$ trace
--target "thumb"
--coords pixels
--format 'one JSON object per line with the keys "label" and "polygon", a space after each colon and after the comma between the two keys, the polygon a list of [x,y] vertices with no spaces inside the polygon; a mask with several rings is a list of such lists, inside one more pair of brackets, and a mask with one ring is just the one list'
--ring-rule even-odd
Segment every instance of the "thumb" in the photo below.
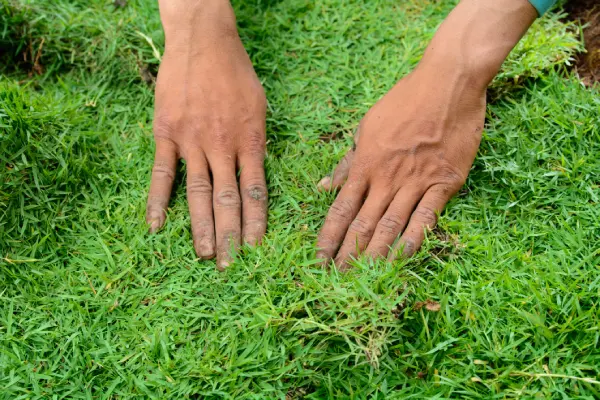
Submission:
{"label": "thumb", "polygon": [[354,143],[352,149],[347,152],[343,159],[339,162],[334,171],[333,174],[326,176],[318,183],[317,187],[319,191],[330,191],[340,189],[346,181],[351,167],[360,134],[360,127],[358,127],[354,135]]}
{"label": "thumb", "polygon": [[354,156],[354,150],[349,150],[348,152],[336,167],[333,173],[325,177],[319,182],[317,186],[318,190],[323,191],[330,191],[335,190],[341,188],[346,181],[351,167]]}

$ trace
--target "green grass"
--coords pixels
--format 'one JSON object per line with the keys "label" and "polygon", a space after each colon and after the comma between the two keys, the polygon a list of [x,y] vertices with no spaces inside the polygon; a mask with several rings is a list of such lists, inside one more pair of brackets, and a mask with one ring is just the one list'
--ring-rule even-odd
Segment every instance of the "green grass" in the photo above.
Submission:
{"label": "green grass", "polygon": [[[600,206],[600,97],[597,89],[587,90],[563,66],[580,46],[578,32],[553,15],[539,21],[515,52],[493,85],[499,95],[489,107],[485,136],[467,185],[442,216],[439,227],[415,258],[390,264],[362,261],[347,275],[316,267],[313,242],[334,195],[316,192],[315,183],[339,161],[362,114],[418,61],[425,44],[455,2],[378,0],[374,2],[327,0],[316,2],[291,0],[236,3],[241,34],[269,97],[267,175],[270,194],[269,231],[261,248],[243,250],[237,261],[224,273],[217,272],[213,261],[198,261],[193,252],[183,183],[176,189],[165,228],[156,236],[148,236],[143,214],[153,155],[151,128],[154,89],[140,78],[140,68],[155,69],[158,61],[146,35],[161,52],[163,41],[155,2],[130,1],[125,8],[115,8],[109,1],[4,1],[0,7],[0,345],[0,396],[7,399],[100,398],[433,398],[599,398],[600,369]],[[40,45],[42,75],[30,74]],[[439,312],[419,306],[429,299],[440,303]]]}

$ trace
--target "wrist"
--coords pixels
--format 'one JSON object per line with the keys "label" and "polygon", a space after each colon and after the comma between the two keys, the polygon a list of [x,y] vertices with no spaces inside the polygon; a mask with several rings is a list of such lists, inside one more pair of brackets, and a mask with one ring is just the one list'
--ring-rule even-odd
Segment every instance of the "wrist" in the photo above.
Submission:
{"label": "wrist", "polygon": [[508,55],[537,17],[537,12],[528,0],[497,0],[489,2],[483,2],[476,0],[462,0],[440,27],[427,49],[417,69],[428,71],[433,74],[448,78],[465,79],[473,86],[484,90],[493,79]]}

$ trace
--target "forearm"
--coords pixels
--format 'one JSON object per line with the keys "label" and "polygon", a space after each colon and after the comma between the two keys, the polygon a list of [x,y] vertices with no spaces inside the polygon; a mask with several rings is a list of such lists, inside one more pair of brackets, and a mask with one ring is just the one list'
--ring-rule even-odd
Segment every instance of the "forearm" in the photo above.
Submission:
{"label": "forearm", "polygon": [[191,44],[202,44],[215,43],[224,37],[237,37],[237,32],[235,15],[229,0],[159,0],[159,5],[161,20],[165,33],[166,49],[188,49]]}
{"label": "forearm", "polygon": [[462,0],[440,27],[427,49],[419,66],[437,75],[441,74],[451,79],[461,76],[483,90],[488,85],[498,72],[502,64],[508,55],[538,16],[536,9],[526,0],[492,0],[488,1],[474,0]]}

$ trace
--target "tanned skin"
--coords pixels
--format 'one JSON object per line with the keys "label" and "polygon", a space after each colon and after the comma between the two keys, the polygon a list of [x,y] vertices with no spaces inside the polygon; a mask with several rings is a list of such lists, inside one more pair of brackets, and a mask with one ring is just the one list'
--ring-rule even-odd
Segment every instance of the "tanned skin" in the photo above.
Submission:
{"label": "tanned skin", "polygon": [[[318,237],[317,256],[325,262],[332,260],[341,268],[347,267],[350,260],[364,253],[373,257],[411,256],[422,244],[426,230],[435,227],[439,213],[464,184],[480,144],[486,110],[486,89],[508,55],[537,17],[536,9],[526,0],[462,0],[442,24],[415,70],[401,80],[369,110],[360,123],[353,147],[331,175],[319,182],[320,190],[339,190]],[[195,250],[199,257],[206,259],[216,256],[218,268],[227,268],[233,256],[232,251],[243,241],[252,245],[258,243],[266,231],[267,195],[264,173],[266,97],[237,32],[234,13],[228,0],[159,0],[161,16],[166,38],[165,52],[158,76],[154,127],[156,152],[146,216],[152,232],[164,224],[178,158],[186,159],[187,191]]]}
{"label": "tanned skin", "polygon": [[[242,239],[249,244],[256,244],[266,232],[267,208],[267,193],[264,173],[266,102],[265,94],[237,32],[234,12],[227,0],[160,0],[159,4],[166,42],[164,55],[157,78],[154,125],[156,152],[146,216],[152,232],[161,227],[164,223],[178,159],[186,160],[187,176],[187,194],[191,219],[194,247],[198,256],[204,259],[217,258],[217,266],[221,269],[228,266],[232,258],[231,249],[239,246]],[[237,175],[240,171],[238,187]]]}

